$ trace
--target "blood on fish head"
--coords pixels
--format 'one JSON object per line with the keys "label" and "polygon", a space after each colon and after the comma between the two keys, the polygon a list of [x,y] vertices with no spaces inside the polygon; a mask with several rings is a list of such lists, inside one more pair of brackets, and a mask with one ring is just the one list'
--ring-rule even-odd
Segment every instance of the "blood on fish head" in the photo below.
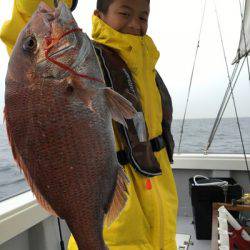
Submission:
{"label": "blood on fish head", "polygon": [[68,67],[73,67],[77,58],[83,42],[82,33],[78,27],[76,22],[72,16],[71,12],[65,4],[61,3],[59,5],[56,9],[52,9],[43,2],[39,4],[37,11],[33,15],[28,23],[19,36],[16,44],[13,50],[9,64],[9,72],[8,77],[11,78],[12,72],[20,71],[20,74],[15,74],[15,81],[22,82],[33,82],[35,81],[39,83],[41,78],[58,79],[65,77],[65,70],[52,62],[50,60],[55,60],[62,64],[66,65]]}

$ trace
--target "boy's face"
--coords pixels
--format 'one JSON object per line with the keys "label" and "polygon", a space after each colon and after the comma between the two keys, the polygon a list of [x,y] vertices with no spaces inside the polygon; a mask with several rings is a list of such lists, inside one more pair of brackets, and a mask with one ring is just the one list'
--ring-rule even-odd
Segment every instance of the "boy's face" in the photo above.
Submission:
{"label": "boy's face", "polygon": [[149,8],[149,0],[113,0],[108,9],[107,13],[105,14],[97,10],[94,13],[106,23],[114,29],[122,33],[140,36],[146,35],[148,24],[148,18],[150,9]]}

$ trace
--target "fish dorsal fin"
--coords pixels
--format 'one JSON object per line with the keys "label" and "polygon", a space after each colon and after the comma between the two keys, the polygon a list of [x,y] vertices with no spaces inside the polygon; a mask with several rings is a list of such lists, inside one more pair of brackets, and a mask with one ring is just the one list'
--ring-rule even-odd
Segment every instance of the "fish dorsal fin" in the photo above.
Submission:
{"label": "fish dorsal fin", "polygon": [[125,173],[123,169],[119,165],[119,168],[116,186],[114,194],[113,199],[110,206],[105,218],[105,224],[109,227],[115,219],[117,219],[121,211],[122,211],[125,206],[127,199],[128,189],[127,191],[127,186],[129,182],[129,180]]}
{"label": "fish dorsal fin", "polygon": [[131,119],[135,116],[136,112],[136,111],[132,104],[125,98],[110,88],[104,88],[108,105],[109,108],[113,119],[118,122],[122,124],[127,127],[127,125],[125,119]]}

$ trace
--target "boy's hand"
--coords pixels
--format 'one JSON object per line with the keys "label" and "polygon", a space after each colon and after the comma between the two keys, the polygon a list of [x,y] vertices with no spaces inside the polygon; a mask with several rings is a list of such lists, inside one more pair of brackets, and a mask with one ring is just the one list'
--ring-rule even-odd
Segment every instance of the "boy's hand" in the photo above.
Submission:
{"label": "boy's hand", "polygon": [[[37,9],[38,5],[41,1],[39,0],[15,0],[15,3],[14,3],[16,6],[18,11],[26,16],[32,16],[32,15],[35,11]],[[43,0],[45,3],[51,7],[54,7],[55,2],[59,2],[55,0]],[[72,6],[73,0],[61,0],[64,2],[71,8]]]}
{"label": "boy's hand", "polygon": [[[40,0],[14,0],[12,16],[10,20],[6,20],[6,21],[0,29],[0,38],[5,44],[7,48],[8,54],[11,54],[12,50],[14,46],[19,33],[24,27],[29,20],[30,18],[37,8],[39,3],[42,1]],[[75,0],[61,0],[73,9],[76,7],[77,1]],[[44,2],[52,8],[54,7],[54,0],[43,0]]]}

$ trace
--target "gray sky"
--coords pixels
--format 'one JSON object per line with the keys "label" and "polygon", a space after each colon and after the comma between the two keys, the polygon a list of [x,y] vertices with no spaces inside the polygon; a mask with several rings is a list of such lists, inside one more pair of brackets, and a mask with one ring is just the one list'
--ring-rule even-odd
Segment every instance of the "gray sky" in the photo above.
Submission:
{"label": "gray sky", "polygon": [[[184,111],[191,71],[193,63],[200,25],[203,4],[204,0],[185,0],[173,1],[153,0],[151,3],[151,10],[148,33],[154,40],[161,54],[157,67],[163,78],[168,88],[173,100],[174,110],[174,119],[182,118]],[[215,117],[216,115],[228,84],[227,75],[217,24],[213,1],[208,0],[198,56],[187,114],[187,118],[208,118]],[[238,0],[216,0],[222,31],[227,59],[230,65],[230,73],[232,69],[231,63],[236,54],[240,35],[240,28],[241,24],[239,4]],[[248,80],[247,68],[244,67],[235,90],[235,95],[239,116],[250,116],[250,84]],[[91,36],[91,16],[95,7],[95,1],[91,0],[79,1],[78,7],[74,15],[80,27]],[[0,41],[0,124],[2,120],[2,112],[4,105],[4,81],[8,59],[4,45]],[[0,26],[11,14],[13,1],[0,1]],[[225,117],[234,117],[235,113],[231,102],[225,113]]]}

